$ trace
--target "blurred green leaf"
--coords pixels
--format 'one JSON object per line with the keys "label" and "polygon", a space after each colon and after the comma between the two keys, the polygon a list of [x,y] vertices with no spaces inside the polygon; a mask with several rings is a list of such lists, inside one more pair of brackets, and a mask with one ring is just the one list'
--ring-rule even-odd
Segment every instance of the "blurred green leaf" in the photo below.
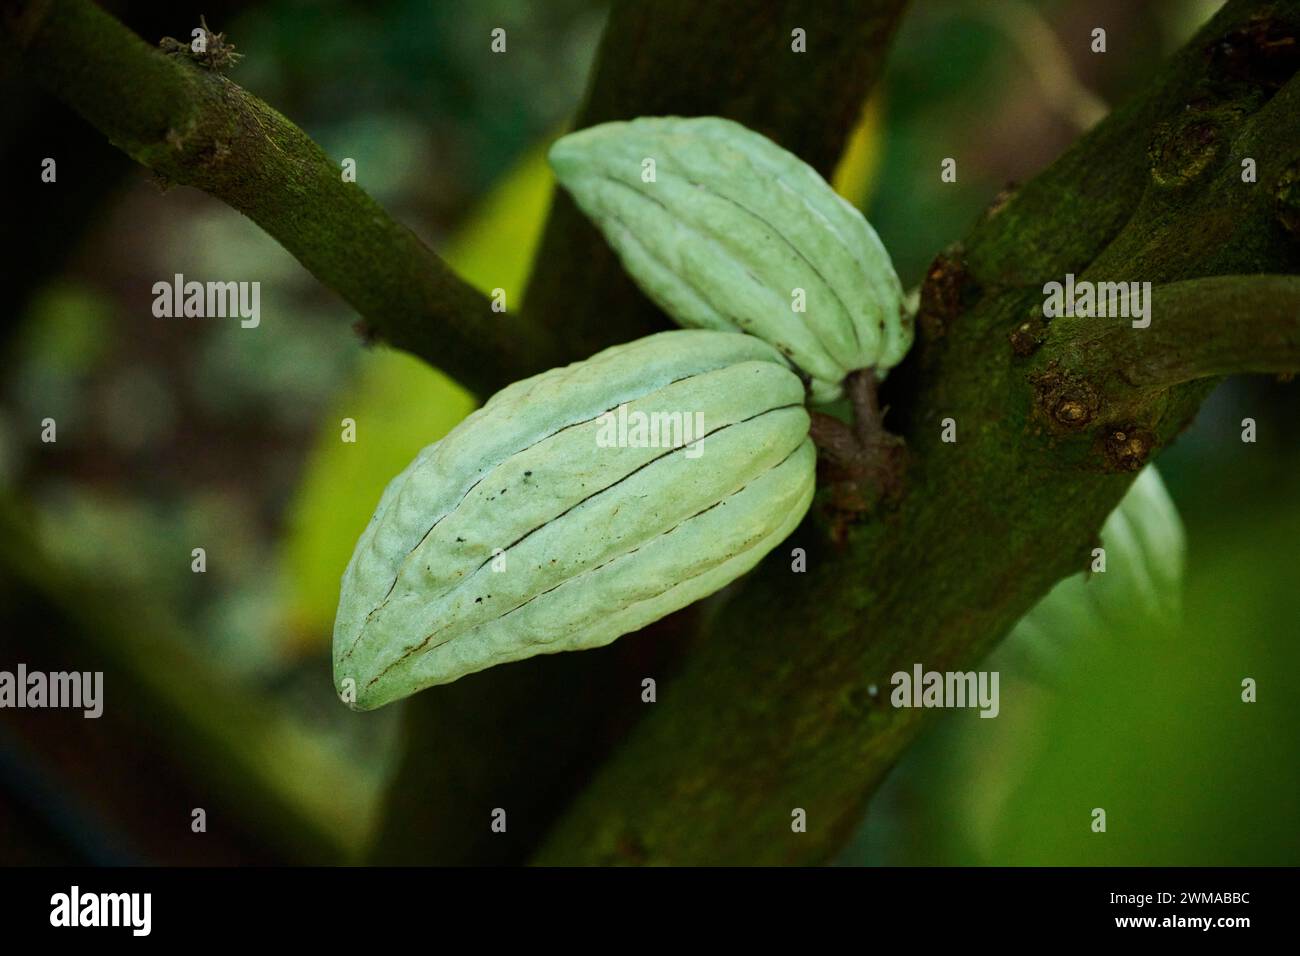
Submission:
{"label": "blurred green leaf", "polygon": [[[1203,551],[1189,588],[1185,621],[1144,632],[1131,629],[1124,641],[1089,648],[1068,685],[1041,710],[1039,732],[1048,743],[1035,753],[1005,805],[989,861],[1002,864],[1151,865],[1293,865],[1300,856],[1300,792],[1296,776],[1300,737],[1300,702],[1275,677],[1300,671],[1300,650],[1295,641],[1294,550],[1289,561],[1260,560],[1270,541],[1294,542],[1300,534],[1300,508],[1287,500],[1279,506],[1247,510]],[[1093,807],[1106,810],[1106,833],[1093,833],[1090,826]],[[1242,680],[1258,680],[1258,701],[1242,701]]]}
{"label": "blurred green leaf", "polygon": [[[384,487],[423,447],[441,438],[474,408],[474,399],[446,376],[404,353],[380,348],[364,354],[356,380],[341,395],[325,420],[291,510],[283,554],[291,638],[314,650],[331,633],[341,575]],[[443,255],[462,276],[482,290],[505,289],[509,308],[518,310],[532,255],[548,208],[552,184],[543,149],[537,148],[491,193]],[[341,441],[343,418],[356,420],[356,443]]]}
{"label": "blurred green leaf", "polygon": [[[1050,778],[1035,767],[1048,754],[1061,753],[1060,736],[1045,716],[1063,700],[1076,702],[1095,662],[1111,655],[1121,661],[1159,641],[1180,619],[1185,544],[1183,526],[1159,474],[1149,465],[1104,524],[1099,537],[1105,552],[1105,571],[1076,574],[1062,581],[1018,623],[981,668],[1000,673],[1000,712],[995,719],[984,719],[969,711],[943,712],[875,797],[868,812],[869,825],[846,854],[845,862],[968,863],[1019,862],[1003,844],[1014,834],[1024,838],[1027,847],[1039,847],[1041,835],[1022,828],[1020,817],[1008,809],[1015,795]],[[1089,687],[1084,699],[1099,712],[1114,713],[1110,687]],[[1089,816],[1070,820],[1088,832]],[[1046,862],[1063,862],[1046,850]]]}
{"label": "blurred green leaf", "polygon": [[17,357],[20,362],[37,362],[62,375],[74,375],[92,370],[103,357],[111,338],[113,314],[113,302],[109,297],[89,287],[70,281],[56,281],[42,288],[34,297],[17,340]]}

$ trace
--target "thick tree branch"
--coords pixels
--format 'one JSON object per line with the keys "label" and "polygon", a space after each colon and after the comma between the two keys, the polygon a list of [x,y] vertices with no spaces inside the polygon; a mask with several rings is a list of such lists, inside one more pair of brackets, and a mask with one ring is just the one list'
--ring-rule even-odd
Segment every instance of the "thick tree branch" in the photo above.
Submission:
{"label": "thick tree branch", "polygon": [[[1119,110],[936,261],[923,293],[917,346],[886,384],[892,428],[905,435],[912,455],[904,495],[896,510],[852,528],[846,548],[838,548],[820,521],[809,521],[734,592],[678,678],[659,690],[659,703],[566,814],[537,858],[540,862],[760,863],[821,862],[833,855],[860,820],[867,798],[923,724],[919,711],[890,706],[891,674],[920,664],[938,670],[969,670],[1057,580],[1084,567],[1096,533],[1129,484],[1132,472],[1186,427],[1214,380],[1136,389],[1119,375],[1144,345],[1106,375],[1086,366],[1086,324],[1042,319],[1043,283],[1065,277],[1174,283],[1209,275],[1297,272],[1295,172],[1300,162],[1299,2],[1252,3],[1230,0],[1143,96]],[[1293,320],[1270,304],[1246,320],[1280,342],[1293,341]],[[1154,334],[1199,288],[1163,289],[1150,327],[1130,335]],[[1219,360],[1183,350],[1172,366],[1214,372]],[[1193,329],[1209,335],[1210,315],[1184,312]],[[807,552],[807,573],[791,573],[790,550]],[[1258,183],[1242,179],[1243,156],[1258,162]],[[807,811],[807,833],[791,832],[793,809]],[[1238,352],[1229,367],[1256,362]],[[957,441],[940,437],[949,418]],[[1228,298],[1232,279],[1213,289]]]}
{"label": "thick tree branch", "polygon": [[[11,242],[7,251],[7,310],[0,318],[0,348],[26,315],[29,297],[60,272],[79,246],[80,237],[99,221],[99,210],[116,193],[125,177],[133,173],[134,162],[91,128],[66,105],[10,66],[3,71],[6,105],[0,112],[0,168],[30,173],[33,154],[58,158],[59,187],[41,190],[41,209],[46,220],[60,224],[58,229],[24,229],[21,242]],[[138,3],[119,13],[137,35],[160,36],[170,19],[163,3]],[[203,6],[208,16],[223,23],[252,0],[210,0]]]}
{"label": "thick tree branch", "polygon": [[169,182],[201,188],[248,216],[288,249],[306,268],[355,307],[379,337],[428,361],[483,396],[509,382],[557,363],[550,336],[515,313],[493,313],[486,298],[459,278],[407,228],[394,220],[355,183],[343,182],[340,169],[299,127],[219,73],[199,66],[185,55],[169,55],[149,46],[89,0],[5,0],[0,15],[0,47],[19,57],[26,73],[88,120],[122,150]]}

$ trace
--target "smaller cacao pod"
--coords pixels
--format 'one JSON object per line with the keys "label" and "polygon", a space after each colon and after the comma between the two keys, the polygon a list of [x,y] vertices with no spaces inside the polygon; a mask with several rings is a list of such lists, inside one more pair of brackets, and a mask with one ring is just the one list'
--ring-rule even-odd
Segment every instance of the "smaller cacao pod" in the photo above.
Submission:
{"label": "smaller cacao pod", "polygon": [[560,138],[548,155],[557,177],[586,215],[597,224],[638,286],[681,326],[748,332],[773,344],[809,378],[813,402],[836,399],[847,372],[871,367],[881,376],[903,358],[913,339],[912,319],[890,257],[869,222],[810,166],[765,137],[737,123],[717,117],[643,117],[627,122],[604,123]]}
{"label": "smaller cacao pod", "polygon": [[715,591],[750,569],[800,522],[813,495],[815,464],[803,383],[774,348],[750,336],[697,330],[667,332],[605,350],[589,359],[511,384],[439,441],[423,450],[388,486],[343,575],[333,646],[335,687],[354,708],[365,710],[500,663],[540,654],[601,646]]}

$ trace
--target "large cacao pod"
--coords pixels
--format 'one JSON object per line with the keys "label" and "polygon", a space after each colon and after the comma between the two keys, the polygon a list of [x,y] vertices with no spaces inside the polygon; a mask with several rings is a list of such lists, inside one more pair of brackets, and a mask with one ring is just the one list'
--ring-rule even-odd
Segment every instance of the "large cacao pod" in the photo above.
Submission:
{"label": "large cacao pod", "polygon": [[773,348],[751,336],[697,330],[667,332],[608,349],[592,358],[510,385],[418,457],[387,486],[343,576],[333,647],[335,682],[343,699],[357,709],[368,709],[491,666],[539,654],[601,646],[717,590],[748,570],[798,524],[812,500],[815,466],[803,383]]}
{"label": "large cacao pod", "polygon": [[555,143],[548,156],[558,179],[601,230],[638,286],[680,325],[751,333],[773,344],[809,378],[814,402],[837,398],[846,373],[871,366],[880,374],[900,361],[913,341],[912,321],[888,253],[867,220],[806,163],[758,133],[722,118],[643,117],[627,122],[606,123],[567,135]]}

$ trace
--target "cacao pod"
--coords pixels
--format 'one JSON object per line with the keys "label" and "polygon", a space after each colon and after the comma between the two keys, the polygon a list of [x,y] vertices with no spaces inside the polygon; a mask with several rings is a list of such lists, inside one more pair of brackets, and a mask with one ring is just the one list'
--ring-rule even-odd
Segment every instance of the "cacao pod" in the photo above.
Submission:
{"label": "cacao pod", "polygon": [[426,448],[387,486],[343,576],[333,649],[336,687],[355,709],[368,709],[491,666],[540,654],[602,646],[718,589],[748,570],[798,524],[812,500],[815,464],[803,383],[774,348],[750,336],[697,330],[661,333],[513,384],[497,394],[437,443]]}
{"label": "cacao pod", "polygon": [[912,319],[889,256],[870,223],[811,167],[764,136],[723,118],[642,117],[631,121],[601,124],[560,138],[548,155],[556,176],[582,210],[597,224],[640,289],[682,326],[749,332],[773,344],[810,378],[812,400],[819,403],[837,398],[847,372],[874,367],[879,375],[902,360],[913,339]]}

